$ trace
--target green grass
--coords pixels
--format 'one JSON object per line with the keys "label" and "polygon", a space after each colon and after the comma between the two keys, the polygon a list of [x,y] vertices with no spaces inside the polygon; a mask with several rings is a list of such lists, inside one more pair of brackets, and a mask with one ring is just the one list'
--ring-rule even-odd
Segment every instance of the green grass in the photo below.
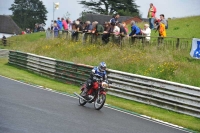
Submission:
{"label": "green grass", "polygon": [[[163,109],[132,101],[108,95],[107,94],[107,99],[106,103],[131,111],[132,111],[149,116],[153,118],[159,119],[168,122],[191,129],[192,130],[199,131],[200,133],[200,119],[186,115],[181,114],[173,112],[174,111],[168,111]],[[71,94],[74,92],[79,92],[79,87],[67,84],[62,83],[49,78],[38,75],[15,66],[9,65],[7,59],[1,58],[0,59],[0,75],[2,75],[8,77],[31,84],[44,86],[44,88],[51,88],[51,89],[63,92],[67,92],[67,93]],[[77,103],[78,105],[78,101],[77,99]]]}
{"label": "green grass", "polygon": [[[169,28],[165,31],[167,32],[167,36],[172,37],[189,38],[200,38],[200,23],[199,25],[200,20],[200,16],[190,16],[192,17],[179,18],[168,20],[168,22]],[[157,33],[153,32],[152,32],[151,36],[158,36],[158,31]],[[144,23],[141,23],[137,25],[140,26],[138,27],[143,28]]]}

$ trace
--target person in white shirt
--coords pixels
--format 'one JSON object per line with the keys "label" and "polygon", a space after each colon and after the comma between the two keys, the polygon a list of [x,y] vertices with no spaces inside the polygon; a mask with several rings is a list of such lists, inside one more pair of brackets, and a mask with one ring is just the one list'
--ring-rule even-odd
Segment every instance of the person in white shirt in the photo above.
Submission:
{"label": "person in white shirt", "polygon": [[115,23],[111,23],[111,24],[113,27],[113,32],[116,36],[117,35],[120,33],[120,29]]}
{"label": "person in white shirt", "polygon": [[141,30],[142,35],[143,35],[147,36],[145,38],[145,40],[149,42],[150,41],[151,29],[149,28],[149,24],[144,24],[144,28],[145,29]]}

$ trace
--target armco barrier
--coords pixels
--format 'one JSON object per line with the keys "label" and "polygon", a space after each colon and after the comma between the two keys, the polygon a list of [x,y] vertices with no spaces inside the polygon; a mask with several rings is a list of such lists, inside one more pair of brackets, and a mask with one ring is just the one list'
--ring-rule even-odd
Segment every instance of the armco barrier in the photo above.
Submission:
{"label": "armco barrier", "polygon": [[[200,88],[196,87],[167,81],[148,77],[127,73],[109,69],[108,72],[108,77],[113,83],[109,89],[108,94],[116,96],[123,98],[140,102],[151,105],[170,110],[181,113],[186,114],[200,118]],[[83,82],[88,78],[92,68],[92,66],[85,65],[81,64],[77,64],[70,62],[62,61],[49,58],[32,54],[15,51],[9,51],[9,63],[19,66],[37,73],[48,76],[57,80],[64,82],[78,85],[79,83]]]}

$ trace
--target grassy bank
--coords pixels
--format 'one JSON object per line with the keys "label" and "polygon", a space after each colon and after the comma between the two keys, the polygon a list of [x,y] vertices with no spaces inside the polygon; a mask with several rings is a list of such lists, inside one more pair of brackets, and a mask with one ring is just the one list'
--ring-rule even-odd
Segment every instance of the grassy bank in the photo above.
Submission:
{"label": "grassy bank", "polygon": [[[195,86],[199,87],[200,85],[199,78],[200,80],[200,66],[199,68],[200,61],[191,58],[189,54],[190,52],[190,45],[186,48],[180,49],[176,49],[171,45],[167,44],[158,48],[156,44],[147,45],[143,46],[139,45],[135,45],[132,47],[126,43],[121,50],[118,46],[112,44],[101,46],[97,44],[89,45],[82,45],[82,41],[76,42],[72,42],[64,38],[60,38],[52,40],[45,39],[45,33],[43,32],[41,33],[36,33],[28,35],[19,36],[8,38],[11,44],[5,48],[13,50],[17,50],[25,52],[33,53],[58,59],[63,60],[79,63],[91,65],[95,66],[99,64],[99,62],[104,61],[108,64],[108,68],[123,71],[141,75],[163,79],[176,82]],[[193,16],[195,17],[184,18],[169,20],[169,29],[167,30],[168,36],[196,38],[200,37],[200,24],[198,23],[200,20],[200,16]],[[152,32],[152,36],[157,36],[157,33]],[[1,49],[6,47],[0,46]],[[142,23],[137,25],[143,25]]]}
{"label": "grassy bank", "polygon": [[[200,132],[200,119],[193,117],[173,112],[174,111],[169,111],[155,107],[147,105],[132,101],[123,99],[108,95],[107,99],[107,103],[127,110],[136,112],[142,114],[171,123]],[[67,93],[71,94],[74,92],[79,92],[79,87],[62,83],[55,81],[51,79],[47,78],[41,76],[22,69],[21,68],[10,65],[7,63],[7,59],[1,58],[0,59],[0,75],[2,75],[8,77],[31,84],[34,84],[43,86],[46,88],[51,88],[51,89],[63,92],[67,92]],[[78,100],[77,103],[78,105]]]}

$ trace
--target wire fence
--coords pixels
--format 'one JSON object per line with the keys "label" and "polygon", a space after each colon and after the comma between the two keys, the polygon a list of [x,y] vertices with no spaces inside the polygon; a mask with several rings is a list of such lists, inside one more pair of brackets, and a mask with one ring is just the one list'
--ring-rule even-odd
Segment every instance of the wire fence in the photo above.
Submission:
{"label": "wire fence", "polygon": [[[79,42],[86,45],[87,44],[103,45],[107,45],[111,44],[113,45],[117,45],[121,48],[125,47],[138,47],[153,46],[160,47],[166,49],[181,50],[185,50],[189,51],[191,50],[192,38],[172,37],[168,37],[150,36],[138,35],[134,37],[128,37],[127,35],[119,34],[118,35],[110,33],[108,38],[108,42],[104,42],[106,41],[101,38],[106,34],[101,33],[97,34],[91,33],[78,32],[74,35],[73,31],[66,31],[62,30],[64,31],[59,31],[57,38],[63,38],[67,41]],[[2,40],[0,41],[0,45],[5,45],[3,46],[9,45],[13,45],[11,44],[18,40],[13,40],[5,39],[7,40]],[[47,34],[47,31],[46,34],[46,38],[48,39],[52,39],[57,37],[53,37],[53,31],[52,31]],[[146,37],[150,37],[150,41],[148,41],[147,42]]]}
{"label": "wire fence", "polygon": [[[179,49],[184,49],[189,50],[191,49],[192,39],[192,38],[173,37],[167,37],[151,36],[138,35],[134,37],[128,37],[127,35],[119,34],[118,35],[114,34],[111,33],[109,36],[109,43],[107,43],[101,38],[105,35],[101,33],[100,34],[88,33],[79,32],[75,35],[77,36],[73,36],[73,32],[69,31],[60,31],[58,35],[58,38],[65,38],[67,41],[82,42],[82,44],[97,44],[102,45],[111,44],[115,44],[121,47],[126,46],[134,47],[135,46],[140,46],[142,47],[150,45],[154,45],[158,47],[170,48],[178,50]],[[151,38],[149,42],[148,40],[147,42],[146,37],[150,37]]]}

